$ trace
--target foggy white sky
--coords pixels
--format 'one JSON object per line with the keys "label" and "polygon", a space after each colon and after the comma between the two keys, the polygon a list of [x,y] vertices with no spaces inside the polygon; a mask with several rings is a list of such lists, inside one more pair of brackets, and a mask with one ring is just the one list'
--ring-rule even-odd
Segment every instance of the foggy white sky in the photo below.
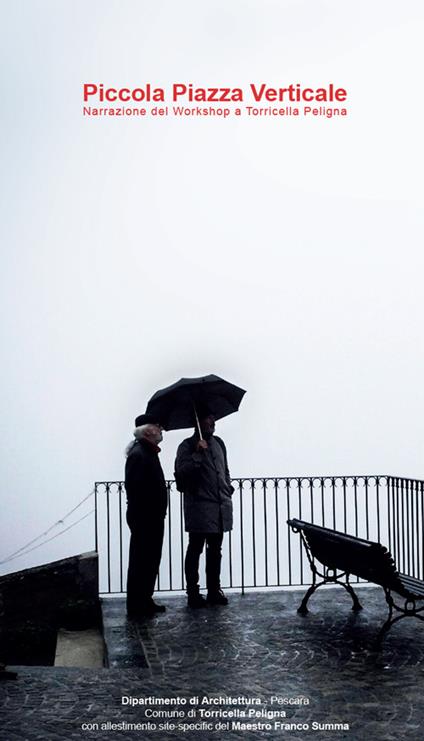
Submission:
{"label": "foggy white sky", "polygon": [[[4,352],[1,368],[2,558],[45,530],[90,491],[95,480],[122,479],[125,447],[131,436],[133,420],[156,390],[182,377],[214,372],[248,389],[240,411],[216,426],[227,442],[233,476],[351,473],[386,473],[423,477],[422,206],[422,47],[424,12],[421,2],[306,0],[165,1],[2,0],[2,185],[1,208],[2,255],[1,320]],[[239,87],[264,81],[277,87],[296,82],[317,87],[332,81],[349,90],[348,119],[83,119],[81,90],[84,81],[134,87],[147,82],[166,87],[178,81]],[[92,548],[92,522],[87,520],[69,534],[2,569],[15,570]],[[165,472],[171,478],[176,447],[187,431],[168,434],[161,453]]]}

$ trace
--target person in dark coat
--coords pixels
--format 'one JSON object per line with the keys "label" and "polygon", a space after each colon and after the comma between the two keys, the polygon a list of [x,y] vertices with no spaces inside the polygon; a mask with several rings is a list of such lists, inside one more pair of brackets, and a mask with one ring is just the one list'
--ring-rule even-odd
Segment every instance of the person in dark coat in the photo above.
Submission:
{"label": "person in dark coat", "polygon": [[127,522],[131,532],[130,540],[127,585],[127,613],[130,618],[152,616],[156,613],[165,611],[165,607],[154,602],[152,597],[160,563],[164,531],[164,522],[167,510],[168,494],[163,472],[158,455],[160,451],[158,444],[162,439],[162,428],[158,421],[149,415],[141,415],[136,418],[135,441],[128,446],[125,470],[125,484],[127,496]]}
{"label": "person in dark coat", "polygon": [[[204,412],[200,420],[202,440],[197,430],[192,437],[184,440],[178,448],[175,464],[175,477],[178,489],[184,492],[184,510],[185,528],[189,535],[189,541],[185,559],[185,572],[189,607],[203,607],[207,604],[224,605],[228,602],[220,587],[221,550],[224,532],[232,530],[232,497],[233,489],[228,468],[226,448],[222,440],[213,434],[215,429],[215,420],[213,415]],[[206,566],[207,600],[199,593],[199,561],[206,542]]]}

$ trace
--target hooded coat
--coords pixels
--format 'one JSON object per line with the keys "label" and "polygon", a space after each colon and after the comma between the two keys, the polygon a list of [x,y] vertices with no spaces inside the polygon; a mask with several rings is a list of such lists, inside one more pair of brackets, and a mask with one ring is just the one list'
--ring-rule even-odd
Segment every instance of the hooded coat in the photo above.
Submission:
{"label": "hooded coat", "polygon": [[178,448],[175,464],[175,477],[178,489],[184,492],[184,508],[185,530],[189,532],[212,533],[218,533],[231,530],[233,522],[232,509],[232,494],[234,490],[232,485],[228,468],[226,449],[222,439],[212,435],[207,441],[208,449],[201,451],[196,450],[199,438],[196,434],[182,442]]}

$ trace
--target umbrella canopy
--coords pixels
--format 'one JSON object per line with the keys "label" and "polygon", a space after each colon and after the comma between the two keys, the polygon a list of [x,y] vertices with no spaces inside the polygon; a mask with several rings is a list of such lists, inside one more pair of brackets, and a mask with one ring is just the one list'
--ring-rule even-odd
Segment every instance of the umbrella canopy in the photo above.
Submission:
{"label": "umbrella canopy", "polygon": [[183,378],[172,385],[156,392],[149,401],[146,409],[146,413],[156,416],[166,430],[180,429],[198,426],[198,415],[203,415],[205,411],[218,419],[237,411],[246,391],[215,375],[211,374],[206,376],[197,378]]}

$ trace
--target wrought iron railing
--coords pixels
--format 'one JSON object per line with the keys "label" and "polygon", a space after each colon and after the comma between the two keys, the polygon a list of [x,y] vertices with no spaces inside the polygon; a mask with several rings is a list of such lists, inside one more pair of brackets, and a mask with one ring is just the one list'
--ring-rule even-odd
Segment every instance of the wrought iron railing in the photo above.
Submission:
{"label": "wrought iron railing", "polygon": [[[296,586],[310,583],[310,568],[302,550],[300,539],[291,532],[286,523],[288,518],[295,517],[357,536],[380,542],[388,547],[401,573],[424,578],[424,481],[392,476],[317,476],[309,477],[233,478],[234,529],[224,537],[221,586],[244,590],[252,588]],[[129,533],[125,519],[126,500],[124,482],[95,482],[95,545],[99,555],[101,594],[125,593]],[[187,538],[184,528],[182,496],[176,489],[174,480],[167,483],[169,500],[161,565],[157,585],[158,591],[184,591],[184,560]]]}

